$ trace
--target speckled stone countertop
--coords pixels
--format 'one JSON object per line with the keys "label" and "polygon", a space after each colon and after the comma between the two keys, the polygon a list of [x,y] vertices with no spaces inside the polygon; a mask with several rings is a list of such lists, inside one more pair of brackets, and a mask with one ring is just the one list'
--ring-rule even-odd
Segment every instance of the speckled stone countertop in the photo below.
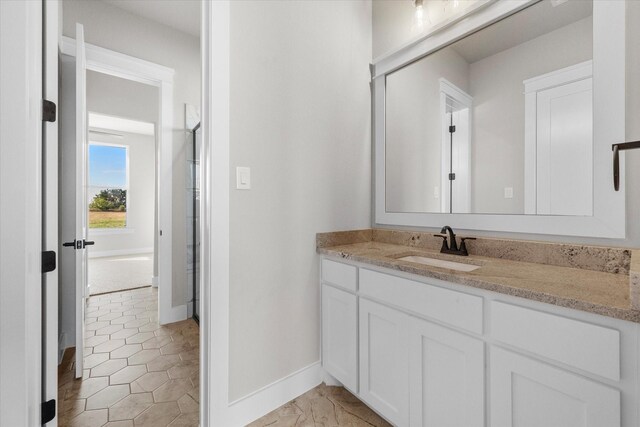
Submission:
{"label": "speckled stone countertop", "polygon": [[[519,255],[495,254],[495,247],[505,247],[494,244],[495,239],[481,239],[469,242],[470,257],[439,254],[440,239],[434,237],[429,233],[402,232],[376,229],[333,233],[322,233],[317,235],[317,252],[326,256],[345,259],[510,295],[629,321],[640,323],[640,310],[634,309],[631,300],[630,276],[636,278],[640,295],[640,274],[635,275],[636,259],[631,264],[631,250],[624,249],[588,246],[559,245],[537,242],[504,241],[510,243],[506,247],[517,250],[520,243],[528,248],[527,257],[536,261],[515,260]],[[415,263],[396,259],[411,255],[415,255],[482,266],[474,271],[465,272]],[[550,263],[545,263],[549,253],[555,254]]]}

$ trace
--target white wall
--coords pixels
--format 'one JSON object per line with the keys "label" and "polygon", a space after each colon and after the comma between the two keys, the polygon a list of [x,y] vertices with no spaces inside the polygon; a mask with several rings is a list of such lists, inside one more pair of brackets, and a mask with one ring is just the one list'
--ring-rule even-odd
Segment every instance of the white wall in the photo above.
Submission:
{"label": "white wall", "polygon": [[129,187],[127,193],[127,230],[89,229],[89,238],[95,241],[95,245],[89,248],[88,257],[117,255],[131,253],[152,252],[154,244],[155,168],[155,136],[126,133],[122,133],[123,139],[117,139],[107,136],[90,133],[89,142],[116,144],[127,147],[129,158]]}
{"label": "white wall", "polygon": [[[370,165],[371,161],[369,72],[368,65],[371,59],[371,3],[358,1],[327,2],[323,1],[233,1],[231,5],[231,66],[230,119],[231,123],[230,266],[230,400],[235,400],[319,360],[319,306],[318,263],[315,251],[315,232],[368,227],[370,223]],[[251,166],[252,189],[248,191],[235,190],[235,166]]]}
{"label": "white wall", "polygon": [[199,39],[190,35],[132,14],[101,1],[63,0],[63,35],[75,38],[75,22],[84,24],[85,42],[169,67],[175,69],[174,82],[174,125],[173,142],[174,146],[173,159],[173,210],[172,214],[173,232],[173,293],[173,307],[185,304],[187,296],[186,245],[185,169],[186,165],[184,121],[184,104],[200,105],[200,52]]}
{"label": "white wall", "polygon": [[[476,235],[537,240],[554,241],[634,247],[640,246],[640,194],[640,159],[640,151],[634,150],[625,153],[626,158],[625,179],[628,184],[626,188],[627,200],[626,217],[627,235],[626,239],[607,239],[529,234],[472,231]],[[626,101],[626,141],[640,140],[640,123],[637,119],[640,114],[640,61],[640,27],[636,24],[640,19],[640,2],[628,1],[626,7],[626,85],[627,92]],[[412,37],[409,24],[406,24],[408,11],[404,2],[391,0],[375,0],[373,4],[374,17],[373,26],[373,52],[377,55],[389,49],[394,49],[409,41]],[[389,32],[387,28],[395,28],[395,32]],[[392,13],[395,8],[400,9]]]}
{"label": "white wall", "polygon": [[[443,49],[403,68],[387,76],[385,105],[386,109],[386,146],[385,150],[386,170],[386,209],[390,212],[441,212],[441,190],[442,136],[440,88],[440,80],[442,76],[464,91],[468,91],[469,81],[469,65],[454,49]],[[434,196],[434,187],[438,187],[439,197]]]}
{"label": "white wall", "polygon": [[[469,69],[470,95],[474,98],[472,142],[471,146],[472,172],[472,213],[524,214],[524,137],[525,121],[524,80],[567,67],[593,58],[593,39],[592,16],[470,64]],[[504,199],[504,187],[512,187],[514,194],[512,199]]]}

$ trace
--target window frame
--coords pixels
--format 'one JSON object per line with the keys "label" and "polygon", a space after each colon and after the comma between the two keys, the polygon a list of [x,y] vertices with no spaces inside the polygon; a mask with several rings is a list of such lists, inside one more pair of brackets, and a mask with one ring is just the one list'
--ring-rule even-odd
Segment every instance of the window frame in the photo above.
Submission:
{"label": "window frame", "polygon": [[[126,197],[125,212],[126,213],[125,226],[120,228],[94,228],[89,226],[89,220],[87,223],[87,230],[93,235],[129,234],[133,233],[134,229],[130,227],[128,219],[129,211],[131,206],[130,195],[130,146],[126,144],[120,144],[107,142],[95,141],[88,141],[87,160],[87,187],[91,189],[90,174],[91,150],[91,146],[104,146],[117,148],[121,148],[125,150],[125,186],[121,187],[113,187],[115,188],[124,189],[127,193]],[[89,200],[87,200],[87,212],[89,212]]]}

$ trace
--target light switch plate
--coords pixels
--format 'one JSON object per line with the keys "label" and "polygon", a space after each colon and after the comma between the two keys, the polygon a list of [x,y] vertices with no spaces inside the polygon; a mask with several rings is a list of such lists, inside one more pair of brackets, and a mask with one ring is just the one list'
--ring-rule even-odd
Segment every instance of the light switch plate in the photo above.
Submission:
{"label": "light switch plate", "polygon": [[251,188],[251,184],[250,167],[236,167],[236,176],[237,180],[236,184],[236,188],[240,190],[248,190]]}
{"label": "light switch plate", "polygon": [[511,187],[505,187],[504,190],[504,198],[507,199],[512,199],[513,197],[513,188]]}

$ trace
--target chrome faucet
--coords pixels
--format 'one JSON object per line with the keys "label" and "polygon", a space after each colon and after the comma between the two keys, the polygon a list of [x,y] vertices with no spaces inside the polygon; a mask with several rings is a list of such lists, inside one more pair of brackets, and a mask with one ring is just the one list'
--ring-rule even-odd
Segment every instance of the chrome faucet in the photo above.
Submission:
{"label": "chrome faucet", "polygon": [[[462,237],[459,249],[456,240],[456,235],[451,227],[447,225],[442,228],[440,234],[433,234],[437,237],[443,238],[442,246],[440,252],[443,253],[456,255],[463,256],[469,256],[466,246],[465,240],[475,240],[475,238],[469,237]],[[450,239],[450,243],[448,242],[448,238]]]}

